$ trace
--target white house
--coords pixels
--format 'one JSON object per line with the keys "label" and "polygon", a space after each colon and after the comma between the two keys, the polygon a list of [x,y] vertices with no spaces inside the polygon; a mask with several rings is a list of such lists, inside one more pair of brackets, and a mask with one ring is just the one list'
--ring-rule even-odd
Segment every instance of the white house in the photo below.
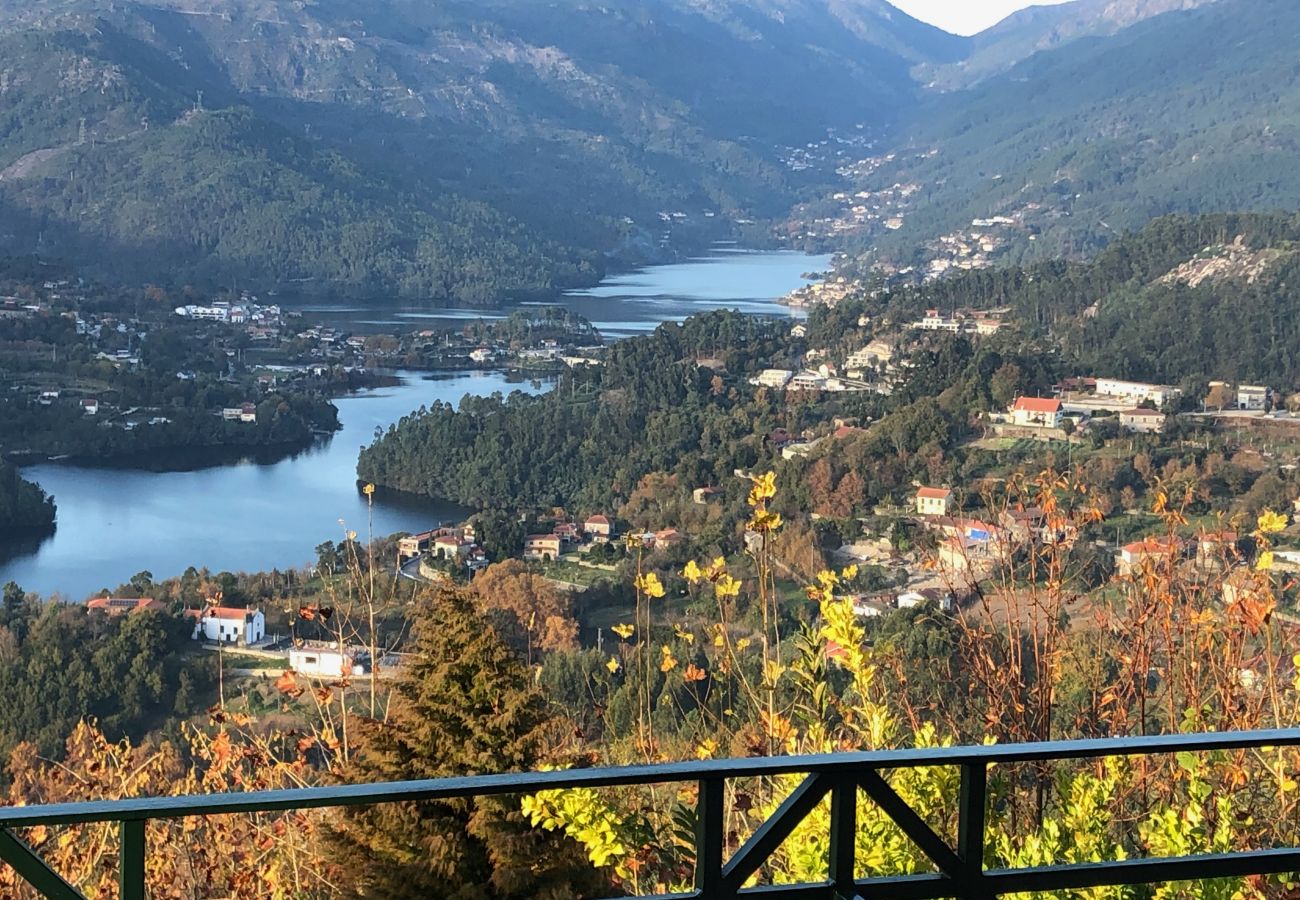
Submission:
{"label": "white house", "polygon": [[1271,389],[1265,386],[1241,385],[1237,389],[1237,409],[1242,410],[1261,411],[1266,408],[1271,395]]}
{"label": "white house", "polygon": [[351,650],[340,651],[336,646],[309,644],[291,649],[289,655],[289,668],[298,674],[328,678],[333,678],[366,674],[366,668],[359,660],[359,653]]}
{"label": "white house", "polygon": [[1158,407],[1180,395],[1181,391],[1176,387],[1106,378],[1097,378],[1096,383],[1096,395],[1103,397],[1121,398],[1136,405],[1144,401],[1150,401]]}
{"label": "white house", "polygon": [[1127,431],[1139,433],[1157,433],[1163,430],[1166,418],[1164,414],[1154,410],[1142,408],[1138,408],[1119,413],[1119,424]]}
{"label": "white house", "polygon": [[189,613],[197,619],[192,639],[211,642],[232,643],[245,646],[258,643],[265,638],[265,618],[262,610],[213,606],[209,606],[201,611],[193,611]]}
{"label": "white house", "polygon": [[789,381],[794,377],[794,373],[790,370],[780,369],[766,369],[759,374],[753,381],[755,385],[772,388],[784,388]]}
{"label": "white house", "polygon": [[916,511],[918,515],[927,516],[947,516],[952,495],[952,490],[944,488],[923,487],[918,490],[916,497]]}
{"label": "white house", "polygon": [[1018,426],[1031,427],[1056,428],[1060,426],[1062,415],[1062,402],[1055,398],[1042,398],[1018,397],[1011,409],[1013,423]]}

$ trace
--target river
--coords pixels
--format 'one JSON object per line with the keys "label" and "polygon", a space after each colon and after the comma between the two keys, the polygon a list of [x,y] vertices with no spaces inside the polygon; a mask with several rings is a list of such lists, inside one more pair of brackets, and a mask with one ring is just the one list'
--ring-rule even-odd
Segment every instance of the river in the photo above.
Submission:
{"label": "river", "polygon": [[[13,580],[27,590],[81,601],[104,587],[113,588],[145,569],[159,579],[180,575],[189,565],[219,571],[255,571],[309,565],[319,542],[340,539],[347,529],[366,535],[368,510],[354,478],[357,451],[382,429],[424,404],[517,389],[533,393],[549,389],[548,383],[512,380],[497,371],[431,377],[404,372],[401,385],[359,393],[336,401],[342,430],[292,456],[240,456],[215,462],[190,454],[152,459],[137,465],[94,466],[50,462],[22,468],[24,476],[39,483],[58,502],[58,528],[44,541],[0,545],[0,585]],[[789,312],[774,300],[802,284],[802,273],[827,268],[829,258],[790,253],[719,251],[705,258],[611,277],[594,289],[568,294],[561,303],[591,319],[610,338],[650,331],[660,323],[719,307],[772,315]],[[432,327],[480,315],[407,306],[353,307],[335,305],[308,308],[308,315],[345,327],[378,330],[409,329],[426,320]],[[424,530],[442,521],[460,520],[467,511],[450,504],[403,496],[375,496],[374,534]]]}

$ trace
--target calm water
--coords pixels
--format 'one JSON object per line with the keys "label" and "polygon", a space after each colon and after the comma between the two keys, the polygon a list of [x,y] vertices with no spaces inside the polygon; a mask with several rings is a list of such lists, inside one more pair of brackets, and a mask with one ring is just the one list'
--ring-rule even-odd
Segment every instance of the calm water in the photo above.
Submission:
{"label": "calm water", "polygon": [[[775,301],[804,283],[802,274],[827,270],[831,256],[811,256],[794,252],[758,252],[720,249],[706,257],[672,265],[656,266],[609,278],[594,288],[566,293],[558,302],[537,305],[561,305],[586,317],[609,339],[649,332],[666,320],[681,321],[692,314],[718,308],[734,309],[753,314],[789,315],[791,310]],[[505,318],[506,312],[434,308],[397,304],[364,307],[335,304],[296,306],[309,316],[340,326],[379,332],[422,327],[455,327],[480,319],[490,321]]]}
{"label": "calm water", "polygon": [[[13,580],[31,591],[82,599],[105,587],[115,587],[143,569],[160,579],[178,575],[191,565],[218,571],[254,571],[310,564],[317,543],[340,539],[346,527],[366,534],[366,505],[355,481],[356,457],[375,432],[434,399],[455,402],[465,395],[520,389],[535,393],[549,388],[545,383],[508,381],[504,374],[487,372],[428,378],[408,373],[401,385],[337,400],[343,431],[292,457],[217,459],[191,454],[141,461],[138,466],[95,467],[54,463],[25,467],[22,473],[54,495],[59,505],[58,529],[43,542],[0,546],[0,584]],[[599,287],[565,297],[564,304],[594,321],[609,338],[648,331],[660,323],[719,307],[772,315],[789,312],[774,300],[802,284],[801,274],[826,268],[830,259],[791,253],[720,252],[706,259],[649,269],[609,279]],[[373,532],[416,531],[463,517],[465,511],[449,504],[404,497],[376,496]],[[439,324],[480,316],[457,311],[332,307],[316,315],[349,328],[362,323],[375,330],[409,329],[424,320]]]}

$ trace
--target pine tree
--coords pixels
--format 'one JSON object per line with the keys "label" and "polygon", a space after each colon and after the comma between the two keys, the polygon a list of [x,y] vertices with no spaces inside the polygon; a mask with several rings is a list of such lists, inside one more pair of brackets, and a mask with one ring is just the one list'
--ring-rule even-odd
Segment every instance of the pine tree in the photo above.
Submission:
{"label": "pine tree", "polygon": [[[447,589],[432,596],[414,614],[412,657],[395,681],[389,720],[371,725],[354,757],[350,780],[375,782],[529,770],[542,763],[549,716],[546,704],[525,667],[477,613],[466,593]],[[565,837],[532,828],[519,811],[518,797],[389,804],[348,813],[336,830],[341,860],[356,879],[350,887],[356,896],[392,898],[568,898],[601,894],[601,881],[578,848]]]}

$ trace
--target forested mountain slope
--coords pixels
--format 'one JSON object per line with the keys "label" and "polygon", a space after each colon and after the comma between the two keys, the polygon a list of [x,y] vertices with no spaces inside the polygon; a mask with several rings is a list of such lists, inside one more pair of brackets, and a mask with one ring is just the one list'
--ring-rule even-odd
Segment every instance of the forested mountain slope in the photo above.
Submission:
{"label": "forested mountain slope", "polygon": [[965,43],[905,16],[879,0],[736,0],[539,4],[518,0],[479,2],[225,0],[199,3],[186,0],[40,0],[0,4],[0,205],[6,212],[0,250],[63,253],[126,273],[173,278],[235,276],[261,283],[313,280],[352,289],[391,290],[454,302],[488,304],[595,278],[603,251],[652,251],[662,235],[661,212],[685,212],[675,236],[687,241],[724,232],[728,218],[781,214],[802,183],[778,161],[782,146],[825,137],[826,129],[887,122],[917,94],[909,67],[958,57]]}
{"label": "forested mountain slope", "polygon": [[1075,2],[1046,6],[1031,6],[1015,13],[996,25],[974,36],[971,40],[968,53],[957,62],[921,67],[920,77],[932,87],[946,89],[969,87],[1003,72],[1037,52],[1054,49],[1082,38],[1112,35],[1149,18],[1169,12],[1197,8],[1218,0],[1075,0]]}
{"label": "forested mountain slope", "polygon": [[[1295,48],[1300,45],[1300,23],[1289,0],[1220,0],[1202,8],[1156,16],[1109,37],[1078,40],[1059,49],[1036,54],[1003,75],[970,90],[937,97],[917,110],[906,130],[898,164],[883,168],[875,178],[882,184],[911,181],[920,185],[920,198],[893,240],[897,248],[970,225],[973,218],[1002,215],[1024,221],[1020,246],[1046,256],[1092,253],[1118,235],[1167,213],[1300,208],[1300,171],[1292,164],[1300,144],[1300,71],[1295,64]],[[1032,245],[1022,239],[1035,231],[1039,239]]]}

